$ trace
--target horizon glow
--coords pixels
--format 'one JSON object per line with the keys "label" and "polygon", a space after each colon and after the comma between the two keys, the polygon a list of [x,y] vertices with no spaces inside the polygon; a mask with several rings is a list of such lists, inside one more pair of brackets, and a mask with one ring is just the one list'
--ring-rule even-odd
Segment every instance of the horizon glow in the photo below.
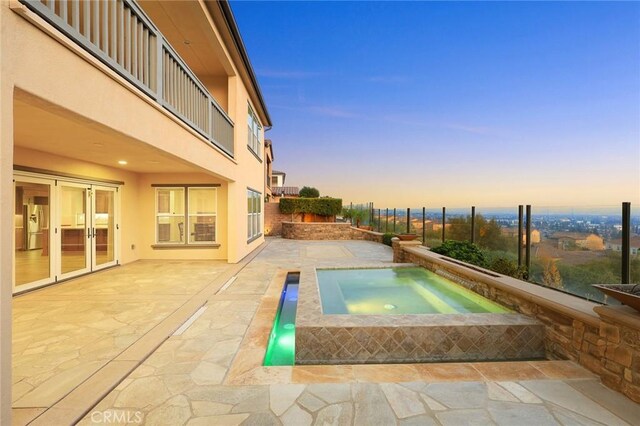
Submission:
{"label": "horizon glow", "polygon": [[376,206],[465,206],[508,207],[523,204],[538,206],[581,206],[617,208],[624,200],[640,205],[640,3],[565,3],[303,2],[232,2],[232,7],[275,126],[264,136],[274,141],[275,169],[287,172],[286,186],[316,186],[322,194],[342,198],[345,203],[373,201]]}

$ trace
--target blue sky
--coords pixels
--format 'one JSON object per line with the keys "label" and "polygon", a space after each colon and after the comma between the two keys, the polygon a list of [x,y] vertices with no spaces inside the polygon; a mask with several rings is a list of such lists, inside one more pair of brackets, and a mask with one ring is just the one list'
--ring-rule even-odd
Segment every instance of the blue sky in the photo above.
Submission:
{"label": "blue sky", "polygon": [[232,1],[232,6],[275,126],[266,135],[274,141],[276,169],[287,172],[287,184],[317,186],[323,195],[341,196],[345,201],[373,201],[380,206],[464,206],[469,205],[504,206],[528,203],[539,205],[605,205],[628,201],[640,203],[640,3],[545,3],[325,2],[258,2]]}

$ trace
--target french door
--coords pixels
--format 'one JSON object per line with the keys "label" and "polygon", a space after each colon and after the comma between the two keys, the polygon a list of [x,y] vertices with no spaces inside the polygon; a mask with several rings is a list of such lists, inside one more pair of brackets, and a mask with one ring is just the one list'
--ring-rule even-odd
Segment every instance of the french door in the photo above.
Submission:
{"label": "french door", "polygon": [[116,188],[110,187],[103,187],[93,185],[91,191],[91,204],[92,208],[91,223],[92,227],[91,232],[91,256],[92,262],[91,266],[92,270],[99,270],[116,264],[116,235],[118,226],[116,223],[116,203],[117,193]]}
{"label": "french door", "polygon": [[58,280],[65,279],[91,271],[92,231],[90,203],[91,186],[86,184],[76,183],[58,182],[58,221],[56,229],[57,235],[57,245],[59,256]]}
{"label": "french door", "polygon": [[80,181],[65,181],[53,178],[15,175],[15,218],[14,222],[15,234],[15,284],[14,291],[20,292],[116,265],[118,260],[119,226],[119,195],[117,187],[104,186]]}
{"label": "french door", "polygon": [[116,236],[118,228],[116,221],[116,207],[117,191],[115,187],[110,187],[77,183],[59,183],[59,207],[60,229],[58,242],[61,256],[59,280],[98,270],[115,265],[117,261],[116,252]]}

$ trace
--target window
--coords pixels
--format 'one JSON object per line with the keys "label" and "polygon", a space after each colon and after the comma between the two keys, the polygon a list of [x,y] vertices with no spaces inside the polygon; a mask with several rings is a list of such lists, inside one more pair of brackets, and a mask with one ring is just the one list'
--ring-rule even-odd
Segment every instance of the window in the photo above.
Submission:
{"label": "window", "polygon": [[187,244],[191,245],[216,243],[216,235],[217,191],[215,187],[166,187],[156,188],[156,244]]}
{"label": "window", "polygon": [[258,158],[262,158],[261,139],[260,141],[262,127],[259,122],[257,117],[250,106],[248,106],[248,147]]}
{"label": "window", "polygon": [[261,193],[248,189],[247,192],[248,209],[247,226],[247,235],[248,241],[258,237],[261,233],[261,223],[262,201]]}

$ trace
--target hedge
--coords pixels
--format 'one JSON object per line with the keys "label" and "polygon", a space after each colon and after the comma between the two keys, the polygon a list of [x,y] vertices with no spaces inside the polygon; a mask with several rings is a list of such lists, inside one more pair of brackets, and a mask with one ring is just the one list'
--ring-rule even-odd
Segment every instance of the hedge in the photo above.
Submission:
{"label": "hedge", "polygon": [[280,212],[285,214],[306,213],[311,213],[323,216],[334,216],[339,214],[342,210],[342,200],[336,198],[325,197],[321,198],[280,198],[279,205]]}

